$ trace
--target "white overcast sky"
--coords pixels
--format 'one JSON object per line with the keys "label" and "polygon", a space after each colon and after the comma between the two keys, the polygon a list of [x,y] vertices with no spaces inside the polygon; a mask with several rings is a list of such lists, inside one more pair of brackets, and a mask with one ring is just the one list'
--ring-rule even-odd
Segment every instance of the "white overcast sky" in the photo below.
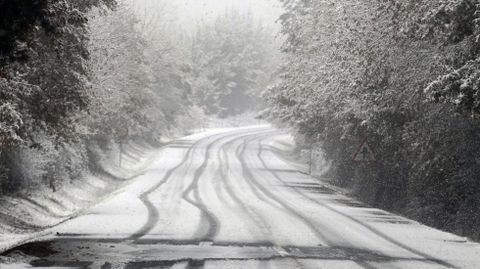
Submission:
{"label": "white overcast sky", "polygon": [[[278,0],[127,0],[134,5],[135,9],[141,13],[153,13],[161,9],[167,5],[168,13],[171,17],[170,20],[174,21],[187,29],[193,27],[198,23],[202,21],[207,21],[214,18],[225,11],[226,9],[235,8],[246,12],[251,11],[256,18],[262,21],[266,24],[274,24],[278,18],[283,12],[281,5]],[[140,16],[140,20],[141,18],[150,16]]]}
{"label": "white overcast sky", "polygon": [[266,22],[274,23],[281,14],[282,12],[280,3],[275,0],[177,0],[178,5],[181,16],[184,16],[183,20],[187,21],[191,18],[197,19],[208,18],[223,12],[227,9],[234,7],[235,8],[244,11],[250,11],[258,18]]}

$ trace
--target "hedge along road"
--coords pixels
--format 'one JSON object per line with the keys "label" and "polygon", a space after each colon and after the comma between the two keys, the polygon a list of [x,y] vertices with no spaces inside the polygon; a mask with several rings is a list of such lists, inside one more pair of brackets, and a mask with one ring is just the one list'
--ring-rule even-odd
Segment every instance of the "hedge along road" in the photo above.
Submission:
{"label": "hedge along road", "polygon": [[58,227],[56,236],[44,238],[41,242],[26,245],[16,249],[30,256],[26,261],[4,267],[125,268],[355,268],[480,268],[480,246],[450,234],[433,229],[396,215],[364,205],[346,196],[319,179],[315,179],[298,171],[284,159],[278,146],[291,140],[289,136],[268,126],[254,126],[242,128],[215,130],[187,137],[173,143],[159,153],[146,172],[137,178],[114,197],[98,205],[85,214]]}

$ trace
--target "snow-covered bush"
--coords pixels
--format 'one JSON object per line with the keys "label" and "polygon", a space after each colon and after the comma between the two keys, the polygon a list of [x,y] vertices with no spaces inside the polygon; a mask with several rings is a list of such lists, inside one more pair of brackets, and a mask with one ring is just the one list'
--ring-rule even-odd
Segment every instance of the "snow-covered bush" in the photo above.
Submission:
{"label": "snow-covered bush", "polygon": [[[294,126],[299,141],[308,145],[320,141],[327,156],[332,162],[331,174],[338,184],[352,188],[361,199],[377,206],[403,213],[431,225],[480,238],[477,228],[480,221],[480,213],[471,210],[480,203],[478,178],[480,146],[480,133],[478,87],[478,15],[480,11],[479,1],[465,0],[358,1],[301,1],[286,1],[292,9],[282,17],[283,29],[288,38],[283,48],[288,62],[282,69],[283,80],[264,95],[271,106],[269,113],[273,119]],[[366,138],[372,146],[378,162],[367,164],[353,162],[353,156]]]}
{"label": "snow-covered bush", "polygon": [[86,162],[87,158],[86,155],[85,146],[81,143],[73,143],[69,144],[65,143],[57,144],[54,138],[43,133],[38,133],[34,136],[37,143],[34,147],[17,146],[6,153],[3,157],[3,177],[1,181],[3,190],[10,193],[15,192],[28,192],[32,190],[47,189],[54,191],[70,180],[78,179],[83,172],[87,171]]}
{"label": "snow-covered bush", "polygon": [[120,141],[124,143],[132,139],[154,142],[173,132],[177,134],[187,128],[194,128],[197,112],[192,113],[191,86],[187,80],[188,66],[184,53],[191,46],[179,47],[172,46],[175,37],[162,28],[151,26],[149,33],[164,37],[162,41],[152,40],[131,9],[112,0],[33,1],[29,0],[0,1],[0,192],[13,193],[48,188],[54,191],[63,185],[80,177],[85,171],[98,169],[101,161],[111,151],[117,149]]}

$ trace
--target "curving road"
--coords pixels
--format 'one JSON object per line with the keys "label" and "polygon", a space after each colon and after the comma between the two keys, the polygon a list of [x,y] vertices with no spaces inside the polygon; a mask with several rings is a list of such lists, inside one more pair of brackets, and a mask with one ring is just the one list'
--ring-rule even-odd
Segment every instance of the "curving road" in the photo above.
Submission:
{"label": "curving road", "polygon": [[340,193],[321,181],[301,173],[277,154],[276,142],[288,136],[267,126],[212,131],[191,136],[175,142],[160,151],[146,172],[114,196],[83,215],[59,227],[57,235],[40,242],[19,248],[39,256],[29,263],[35,267],[101,268],[308,268],[416,268],[480,268],[480,246],[462,238],[430,228],[396,215],[364,205]]}

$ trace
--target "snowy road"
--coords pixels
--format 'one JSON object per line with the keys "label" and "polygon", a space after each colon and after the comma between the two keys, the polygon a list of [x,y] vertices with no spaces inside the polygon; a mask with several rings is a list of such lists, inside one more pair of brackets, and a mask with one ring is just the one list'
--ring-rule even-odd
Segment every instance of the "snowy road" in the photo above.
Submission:
{"label": "snowy road", "polygon": [[131,184],[120,191],[110,199],[95,207],[84,215],[60,226],[57,235],[47,238],[42,242],[24,246],[22,251],[39,257],[30,262],[35,267],[129,268],[297,268],[480,268],[480,246],[462,238],[430,228],[381,210],[370,208],[344,196],[321,182],[299,172],[275,153],[275,140],[286,136],[266,126],[255,127],[213,131],[184,138],[159,151],[149,168]]}

